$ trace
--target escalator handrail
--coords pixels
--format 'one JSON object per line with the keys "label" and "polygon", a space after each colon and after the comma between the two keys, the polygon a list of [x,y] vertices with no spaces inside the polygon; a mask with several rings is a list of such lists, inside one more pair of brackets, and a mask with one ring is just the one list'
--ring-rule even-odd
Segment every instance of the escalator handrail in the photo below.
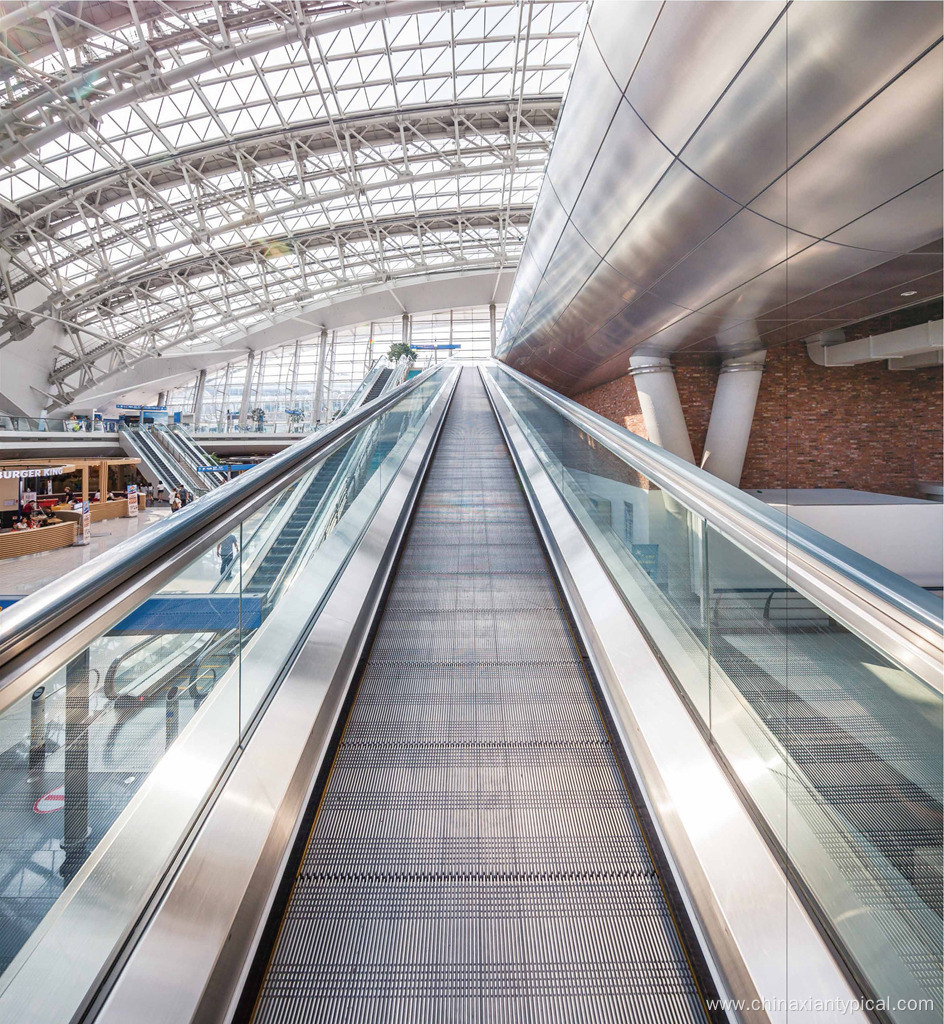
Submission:
{"label": "escalator handrail", "polygon": [[895,651],[886,651],[938,690],[942,689],[940,663],[944,650],[941,602],[924,589],[728,483],[691,464],[500,362],[492,364],[548,405],[737,544],[748,544],[752,555],[782,577],[788,548],[792,569],[802,560],[803,573],[815,581],[815,594],[808,593],[793,573],[789,584],[882,651],[890,636],[897,642]]}
{"label": "escalator handrail", "polygon": [[[277,481],[279,477],[314,459],[324,450],[356,432],[367,423],[377,418],[449,364],[430,368],[397,389],[362,406],[318,432],[303,438],[171,516],[165,518],[65,575],[52,586],[45,587],[5,609],[0,617],[0,666],[4,665],[63,625],[84,613],[84,618],[94,618],[94,605],[108,596],[114,588],[154,566],[173,551]],[[16,677],[0,680],[0,711],[9,702],[2,695]]]}

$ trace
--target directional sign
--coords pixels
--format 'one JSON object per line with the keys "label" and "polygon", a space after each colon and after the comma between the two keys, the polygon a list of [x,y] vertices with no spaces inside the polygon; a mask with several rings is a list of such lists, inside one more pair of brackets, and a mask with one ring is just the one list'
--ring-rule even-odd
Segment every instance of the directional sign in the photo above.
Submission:
{"label": "directional sign", "polygon": [[52,813],[63,809],[65,801],[64,791],[64,787],[60,787],[40,797],[35,803],[33,809],[36,813],[43,814]]}
{"label": "directional sign", "polygon": [[411,344],[411,347],[415,350],[420,350],[424,351],[431,350],[453,350],[462,348],[461,344],[455,343],[448,344],[434,344],[430,345],[418,344]]}

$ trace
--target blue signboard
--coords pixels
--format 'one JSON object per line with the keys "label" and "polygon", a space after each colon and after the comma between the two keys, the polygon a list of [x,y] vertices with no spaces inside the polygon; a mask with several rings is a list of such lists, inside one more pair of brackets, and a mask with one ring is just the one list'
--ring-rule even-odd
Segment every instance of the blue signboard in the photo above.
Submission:
{"label": "blue signboard", "polygon": [[411,344],[411,348],[418,351],[437,350],[453,350],[462,348],[461,344],[455,343],[453,344],[434,344],[430,345],[416,344]]}
{"label": "blue signboard", "polygon": [[167,406],[154,406],[140,405],[120,404],[116,404],[116,409],[124,409],[146,411],[167,412]]}
{"label": "blue signboard", "polygon": [[218,471],[230,471],[235,472],[248,470],[255,467],[256,463],[250,463],[246,464],[218,464],[196,467],[196,471],[200,473],[208,473]]}

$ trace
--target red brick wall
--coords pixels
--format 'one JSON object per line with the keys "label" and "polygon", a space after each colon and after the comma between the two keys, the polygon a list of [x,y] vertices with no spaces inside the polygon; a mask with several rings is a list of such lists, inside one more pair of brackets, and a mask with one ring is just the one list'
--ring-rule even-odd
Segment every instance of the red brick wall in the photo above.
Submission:
{"label": "red brick wall", "polygon": [[[883,361],[845,368],[821,368],[810,360],[801,342],[770,351],[760,389],[741,485],[745,488],[783,488],[839,487],[918,497],[917,480],[942,480],[942,424],[944,413],[941,369],[890,372]],[[717,368],[699,365],[678,365],[676,380],[697,461],[701,457],[717,376]],[[575,397],[584,405],[646,437],[633,380],[627,376]]]}

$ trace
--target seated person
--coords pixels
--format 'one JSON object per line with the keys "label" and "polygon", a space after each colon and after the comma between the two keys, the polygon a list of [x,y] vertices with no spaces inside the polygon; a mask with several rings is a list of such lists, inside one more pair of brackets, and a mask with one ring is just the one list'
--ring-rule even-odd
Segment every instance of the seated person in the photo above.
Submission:
{"label": "seated person", "polygon": [[21,517],[17,517],[14,521],[12,529],[15,531],[22,531],[30,529],[30,523]]}

